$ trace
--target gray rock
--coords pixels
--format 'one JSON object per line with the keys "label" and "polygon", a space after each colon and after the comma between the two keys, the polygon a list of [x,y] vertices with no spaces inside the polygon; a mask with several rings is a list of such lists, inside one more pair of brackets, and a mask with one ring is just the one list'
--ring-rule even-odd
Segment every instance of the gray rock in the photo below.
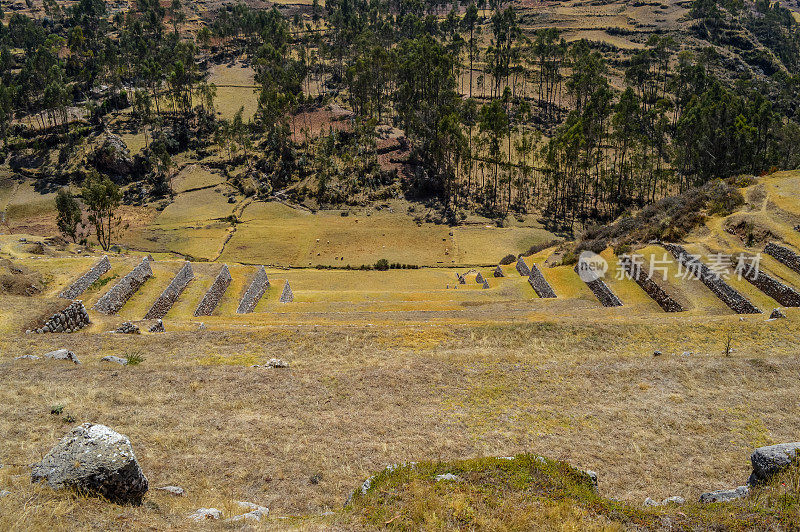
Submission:
{"label": "gray rock", "polygon": [[70,361],[76,364],[81,364],[80,362],[74,353],[66,349],[60,349],[44,354],[44,358],[52,359],[57,360],[65,360]]}
{"label": "gray rock", "polygon": [[157,319],[155,324],[154,324],[149,328],[149,332],[154,333],[165,332],[165,328],[164,327],[163,322],[161,319]]}
{"label": "gray rock", "polygon": [[240,515],[234,516],[226,520],[226,522],[234,522],[246,520],[260,522],[262,518],[267,517],[270,509],[250,502],[242,501],[237,501],[237,505],[242,508],[250,510],[249,512]]}
{"label": "gray rock", "polygon": [[657,350],[653,352],[653,356],[656,357],[661,356],[662,354],[662,352],[658,350]]}
{"label": "gray rock", "polygon": [[200,522],[208,520],[216,520],[220,519],[222,515],[221,511],[215,508],[200,508],[188,516],[187,518],[195,521]]}
{"label": "gray rock", "polygon": [[185,494],[185,490],[182,487],[169,485],[167,486],[163,486],[155,489],[162,491],[165,491],[175,496],[182,496]]}
{"label": "gray rock", "polygon": [[114,356],[106,356],[101,359],[101,361],[106,362],[110,362],[119,364],[124,366],[129,364],[128,363],[127,359],[124,359],[120,357]]}
{"label": "gray rock", "polygon": [[39,360],[40,358],[39,356],[33,355],[27,354],[29,355],[24,355],[16,357],[15,356],[15,360]]}
{"label": "gray rock", "polygon": [[769,317],[769,319],[779,319],[786,318],[786,316],[780,308],[774,308],[771,313]]}
{"label": "gray rock", "polygon": [[275,368],[288,368],[289,364],[281,359],[280,359],[275,358],[271,359],[267,362],[266,367]]}
{"label": "gray rock", "polygon": [[453,481],[458,482],[462,480],[461,477],[458,476],[451,473],[447,473],[445,474],[441,474],[436,476],[435,479],[436,482],[445,481]]}
{"label": "gray rock", "polygon": [[11,494],[11,492],[7,490],[0,490],[0,498],[6,497],[7,496]]}
{"label": "gray rock", "polygon": [[796,457],[800,448],[800,442],[792,442],[757,448],[751,455],[751,461],[753,469],[752,473],[747,484],[756,485],[768,481],[772,476],[791,464]]}
{"label": "gray rock", "polygon": [[670,504],[681,505],[685,503],[685,498],[678,496],[673,496],[665,499],[659,502],[650,498],[646,498],[644,502],[644,506],[649,506],[653,507],[660,506],[666,506]]}
{"label": "gray rock", "polygon": [[494,277],[499,278],[505,277],[505,275],[501,267],[499,265],[494,269],[493,273]]}
{"label": "gray rock", "polygon": [[741,486],[734,489],[720,490],[705,493],[700,496],[699,502],[704,503],[727,502],[746,497],[749,493],[749,488],[746,486]]}
{"label": "gray rock", "polygon": [[31,478],[32,482],[46,481],[52,489],[74,489],[79,492],[102,496],[113,502],[124,504],[140,504],[148,488],[148,482],[138,463],[128,438],[103,425],[90,423],[84,423],[74,429],[58,442],[41,461],[32,466]]}

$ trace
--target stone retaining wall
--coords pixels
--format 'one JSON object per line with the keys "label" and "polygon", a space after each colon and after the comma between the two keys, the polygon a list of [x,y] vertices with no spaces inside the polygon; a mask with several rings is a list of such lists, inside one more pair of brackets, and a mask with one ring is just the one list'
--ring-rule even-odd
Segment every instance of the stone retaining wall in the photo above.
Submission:
{"label": "stone retaining wall", "polygon": [[540,298],[558,298],[551,286],[544,277],[541,271],[536,264],[533,264],[530,270],[528,281],[536,293]]}
{"label": "stone retaining wall", "polygon": [[787,307],[800,307],[800,293],[767,274],[762,270],[752,261],[747,261],[749,266],[743,269],[742,274],[743,277],[761,291],[776,301],[781,305]]}
{"label": "stone retaining wall", "polygon": [[256,273],[247,290],[244,294],[236,311],[238,314],[251,313],[255,308],[257,304],[263,296],[266,290],[270,285],[268,278],[263,265],[257,269]]}
{"label": "stone retaining wall", "polygon": [[800,256],[786,247],[773,243],[768,243],[763,252],[766,253],[796,272],[800,274]]}
{"label": "stone retaining wall", "polygon": [[620,262],[624,269],[649,297],[655,301],[665,312],[681,312],[686,310],[676,301],[660,286],[642,270],[640,263],[636,263],[629,257],[620,257]]}
{"label": "stone retaining wall", "polygon": [[87,312],[81,300],[73,301],[73,302],[63,310],[56,313],[46,321],[42,327],[26,332],[43,333],[59,333],[63,332],[68,333],[74,332],[87,326],[91,323]]}
{"label": "stone retaining wall", "polygon": [[279,301],[283,303],[293,302],[293,293],[288,281],[286,281],[282,292]]}
{"label": "stone retaining wall", "polygon": [[[602,279],[597,279],[585,283],[590,289],[604,307],[614,307],[623,306],[623,304],[619,298],[615,295]],[[578,265],[575,265],[574,271],[578,274]]]}
{"label": "stone retaining wall", "polygon": [[678,262],[695,273],[700,281],[708,287],[715,295],[735,312],[739,314],[755,314],[762,312],[737,291],[729,285],[703,263],[699,260],[693,257],[681,246],[674,244],[663,244],[663,247],[673,254]]}
{"label": "stone retaining wall", "polygon": [[210,316],[217,307],[222,297],[230,284],[232,279],[228,269],[227,265],[223,265],[214,282],[204,296],[194,313],[195,316]]}
{"label": "stone retaining wall", "polygon": [[189,282],[194,278],[193,270],[188,260],[171,281],[169,285],[156,300],[143,319],[162,319],[172,307]]}
{"label": "stone retaining wall", "polygon": [[516,263],[516,268],[520,275],[525,276],[530,276],[530,269],[522,257],[519,257]]}
{"label": "stone retaining wall", "polygon": [[75,281],[58,296],[61,298],[73,300],[84,292],[90,286],[105,273],[110,270],[110,263],[108,256],[104,256],[99,262]]}
{"label": "stone retaining wall", "polygon": [[150,264],[150,258],[145,257],[139,265],[138,265],[105,294],[102,296],[94,306],[94,309],[104,314],[116,314],[128,300],[152,275],[152,270]]}

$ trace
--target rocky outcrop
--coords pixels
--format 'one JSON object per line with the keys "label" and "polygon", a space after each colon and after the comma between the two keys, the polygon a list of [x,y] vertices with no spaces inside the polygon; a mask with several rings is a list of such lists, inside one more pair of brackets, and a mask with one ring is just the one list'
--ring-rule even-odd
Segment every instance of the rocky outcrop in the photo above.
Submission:
{"label": "rocky outcrop", "polygon": [[288,303],[293,301],[293,293],[288,281],[286,281],[279,299],[280,303]]}
{"label": "rocky outcrop", "polygon": [[68,288],[61,292],[59,297],[72,300],[76,298],[80,295],[104,274],[110,270],[110,263],[108,256],[104,256],[99,262],[88,271],[72,283]]}
{"label": "rocky outcrop", "polygon": [[102,145],[101,145],[90,155],[90,162],[101,172],[120,178],[124,178],[133,172],[134,164],[127,146],[122,138],[117,135],[111,134],[107,134]]}
{"label": "rocky outcrop", "polygon": [[150,265],[151,259],[146,257],[137,266],[110,289],[107,293],[102,296],[94,306],[97,311],[108,315],[117,313],[122,307],[152,275],[152,270]]}
{"label": "rocky outcrop", "polygon": [[516,263],[516,268],[518,272],[519,272],[521,276],[530,276],[531,272],[530,268],[528,266],[522,257],[520,256]]}
{"label": "rocky outcrop", "polygon": [[800,450],[800,442],[793,442],[774,445],[757,448],[751,455],[752,472],[748,482],[749,485],[758,485],[768,481],[774,475],[789,466],[798,459],[798,453]]}
{"label": "rocky outcrop", "polygon": [[113,502],[124,504],[140,504],[148,488],[148,482],[138,463],[128,438],[103,425],[90,423],[84,423],[74,429],[57,443],[42,460],[32,466],[31,477],[32,482],[46,482],[52,489],[73,489],[81,493],[101,496]]}
{"label": "rocky outcrop", "polygon": [[164,327],[163,322],[161,319],[157,319],[155,323],[149,328],[148,332],[153,333],[158,333],[165,332],[165,328]]}
{"label": "rocky outcrop", "polygon": [[239,314],[249,313],[253,312],[258,303],[263,296],[266,290],[270,285],[268,278],[263,265],[257,269],[257,270],[248,288],[242,297],[236,312]]}
{"label": "rocky outcrop", "polygon": [[620,256],[620,263],[624,269],[649,297],[655,301],[665,312],[681,312],[686,309],[676,301],[660,286],[647,274],[642,269],[641,262],[635,260],[629,256]]}
{"label": "rocky outcrop", "polygon": [[739,314],[755,314],[762,312],[737,291],[729,285],[717,274],[710,269],[703,263],[695,257],[691,256],[683,247],[675,244],[663,244],[663,247],[669,251],[683,267],[693,272],[697,277],[704,284],[722,301],[735,312]]}
{"label": "rocky outcrop", "polygon": [[87,326],[91,323],[88,313],[81,300],[74,301],[63,310],[55,313],[40,327],[36,329],[26,331],[36,333],[71,333]]}
{"label": "rocky outcrop", "polygon": [[197,316],[210,316],[219,304],[222,297],[230,284],[232,280],[227,265],[223,265],[214,282],[206,293],[196,309],[194,315]]}
{"label": "rocky outcrop", "polygon": [[167,287],[156,300],[143,319],[162,319],[172,307],[176,301],[188,284],[194,277],[193,270],[190,262],[186,261],[184,265],[178,272]]}
{"label": "rocky outcrop", "polygon": [[764,252],[777,260],[796,272],[800,274],[800,255],[799,255],[788,248],[772,242],[766,245]]}
{"label": "rocky outcrop", "polygon": [[128,365],[128,361],[127,359],[115,356],[110,355],[102,358],[101,357],[101,362],[109,362],[118,364],[124,366]]}
{"label": "rocky outcrop", "polygon": [[541,271],[536,264],[533,264],[529,271],[528,281],[536,293],[540,298],[556,298],[557,296],[551,286],[544,277]]}
{"label": "rocky outcrop", "polygon": [[800,293],[767,274],[758,266],[758,261],[752,260],[744,260],[746,266],[740,271],[743,277],[754,286],[783,306],[788,307],[800,307]]}

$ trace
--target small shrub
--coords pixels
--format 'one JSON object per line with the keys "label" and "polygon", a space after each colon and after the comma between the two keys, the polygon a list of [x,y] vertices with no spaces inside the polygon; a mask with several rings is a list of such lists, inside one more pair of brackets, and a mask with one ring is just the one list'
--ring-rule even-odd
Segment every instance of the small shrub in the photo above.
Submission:
{"label": "small shrub", "polygon": [[51,415],[59,415],[63,412],[64,408],[64,404],[59,404],[52,406],[50,412]]}
{"label": "small shrub", "polygon": [[128,365],[133,366],[137,365],[145,361],[145,359],[140,353],[136,352],[134,353],[128,353],[125,357]]}
{"label": "small shrub", "polygon": [[386,271],[390,269],[390,265],[387,259],[381,259],[377,261],[375,265],[375,269],[379,271]]}
{"label": "small shrub", "polygon": [[515,262],[516,262],[517,258],[514,254],[508,254],[500,260],[499,264],[502,265],[509,265]]}
{"label": "small shrub", "polygon": [[62,418],[62,421],[67,424],[71,424],[76,422],[76,418],[70,414],[68,414]]}

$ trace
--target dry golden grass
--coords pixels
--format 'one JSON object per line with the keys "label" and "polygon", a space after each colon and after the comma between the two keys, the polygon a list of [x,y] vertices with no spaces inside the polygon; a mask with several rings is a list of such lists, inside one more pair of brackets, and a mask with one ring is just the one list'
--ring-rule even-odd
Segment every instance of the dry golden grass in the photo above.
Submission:
{"label": "dry golden grass", "polygon": [[[190,491],[186,499],[169,498],[153,491],[149,497],[159,508],[124,509],[33,488],[26,482],[27,468],[15,466],[0,469],[0,488],[12,489],[13,496],[0,500],[0,528],[45,526],[68,516],[78,529],[104,519],[122,519],[130,528],[181,526],[185,514],[200,506],[218,506],[240,498],[270,506],[275,515],[315,514],[340,507],[346,495],[368,475],[389,463],[421,459],[447,459],[535,452],[599,471],[602,494],[631,502],[680,494],[692,499],[705,490],[741,484],[748,474],[748,454],[754,446],[794,439],[800,427],[795,415],[800,385],[787,377],[800,371],[800,352],[788,331],[796,327],[796,315],[787,322],[740,321],[734,316],[699,320],[647,320],[607,324],[601,317],[591,323],[502,324],[469,326],[387,326],[265,327],[245,332],[171,332],[161,335],[122,336],[92,333],[42,336],[6,335],[0,346],[0,430],[4,435],[3,463],[26,464],[37,460],[72,424],[62,422],[62,415],[107,424],[130,437],[152,485],[178,484]],[[15,355],[38,354],[57,347],[69,347],[83,360],[80,367],[52,361],[13,361]],[[99,362],[102,356],[139,352],[147,359],[139,366],[122,368]],[[253,369],[248,366],[278,356],[291,362],[288,370]],[[723,329],[735,323],[734,356],[723,357]],[[5,298],[2,307],[23,308],[25,298]],[[55,403],[66,406],[61,417],[48,413]],[[316,472],[323,476],[319,485],[308,482]],[[653,349],[663,350],[664,357],[652,358]]]}

